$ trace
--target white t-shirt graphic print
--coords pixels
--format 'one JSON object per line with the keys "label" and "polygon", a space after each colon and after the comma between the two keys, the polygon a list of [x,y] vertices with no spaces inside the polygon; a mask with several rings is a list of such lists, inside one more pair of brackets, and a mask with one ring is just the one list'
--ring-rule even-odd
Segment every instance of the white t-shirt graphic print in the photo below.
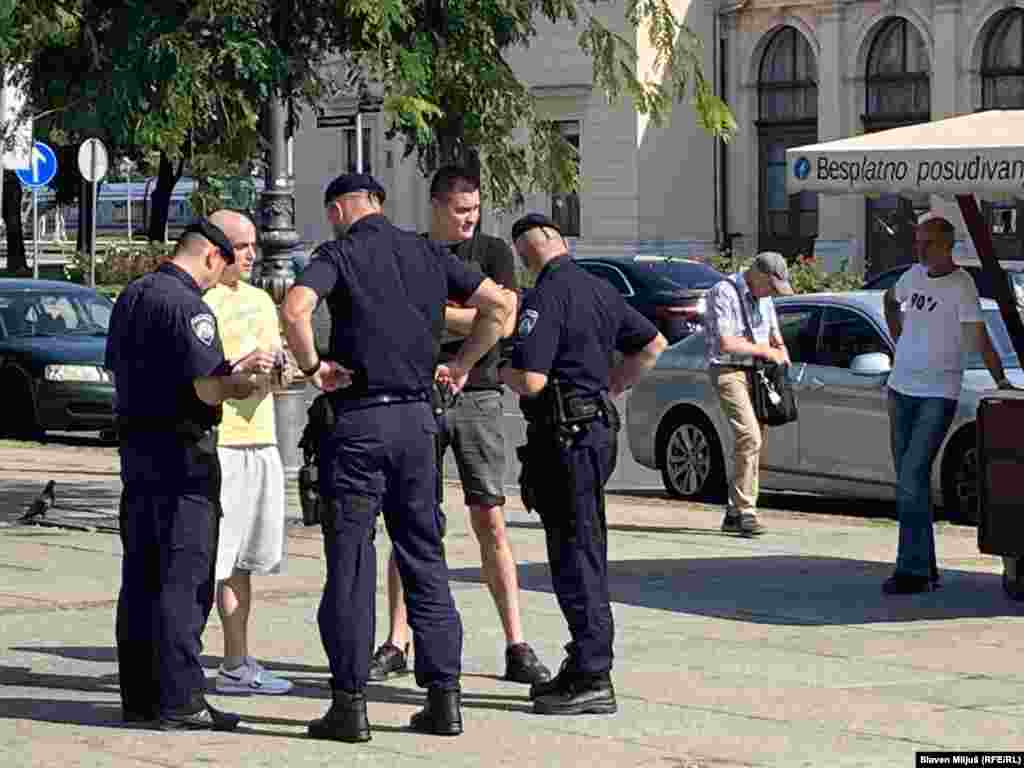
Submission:
{"label": "white t-shirt graphic print", "polygon": [[973,280],[965,270],[959,268],[942,277],[929,277],[925,266],[918,264],[907,271],[894,286],[894,296],[903,306],[903,330],[897,344],[895,364],[889,378],[889,387],[905,395],[919,397],[939,397],[959,399],[964,363],[970,348],[962,324],[983,322],[978,292]]}

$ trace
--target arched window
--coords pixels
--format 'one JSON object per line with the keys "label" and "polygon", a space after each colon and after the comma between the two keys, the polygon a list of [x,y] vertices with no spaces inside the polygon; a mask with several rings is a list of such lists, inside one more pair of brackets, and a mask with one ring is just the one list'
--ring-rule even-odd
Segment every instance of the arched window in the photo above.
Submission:
{"label": "arched window", "polygon": [[876,34],[868,57],[866,77],[866,105],[865,122],[905,124],[929,120],[930,114],[930,66],[924,41],[919,31],[904,18],[894,18],[884,23]]}
{"label": "arched window", "polygon": [[[930,121],[930,62],[923,37],[916,27],[904,18],[894,17],[884,22],[876,32],[869,51],[865,76],[866,107],[863,119],[866,132]],[[931,207],[927,194],[911,198],[888,195],[867,200],[867,264],[869,275],[912,261],[913,257],[913,227],[918,215]]]}
{"label": "arched window", "polygon": [[985,45],[982,67],[983,95],[983,109],[1024,109],[1024,10],[1015,8],[1004,12],[992,26]]}
{"label": "arched window", "polygon": [[[1013,8],[1004,12],[996,18],[990,27],[984,48],[981,73],[982,79],[982,109],[1024,109],[1024,10]],[[1020,259],[1024,248],[1024,232],[1019,224],[1024,224],[1024,208],[1018,203],[1008,201],[1004,203],[985,204],[984,208],[991,230],[997,257],[1001,259]]]}
{"label": "arched window", "polygon": [[796,28],[787,25],[776,31],[767,44],[760,63],[758,80],[760,159],[760,214],[758,248],[762,250],[778,250],[788,257],[812,252],[818,226],[817,195],[813,193],[787,195],[785,185],[786,168],[784,151],[789,147],[812,143],[817,140],[817,108],[818,104],[816,60],[810,44]]}

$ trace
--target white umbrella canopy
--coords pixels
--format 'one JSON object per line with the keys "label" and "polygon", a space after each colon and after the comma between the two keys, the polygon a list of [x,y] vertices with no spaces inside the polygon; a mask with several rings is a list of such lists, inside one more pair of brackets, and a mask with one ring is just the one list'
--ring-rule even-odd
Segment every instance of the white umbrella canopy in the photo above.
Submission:
{"label": "white umbrella canopy", "polygon": [[991,233],[975,198],[993,199],[1024,198],[1024,110],[994,110],[892,129],[838,140],[787,149],[787,191],[791,194],[807,191],[828,194],[931,194],[947,197],[955,197],[985,272],[993,279],[994,295],[1019,360],[1024,362],[1024,325],[1004,269],[995,256]]}
{"label": "white umbrella canopy", "polygon": [[931,194],[949,197],[964,194],[973,194],[986,199],[1024,198],[1024,110],[992,110],[936,121],[891,129],[838,140],[787,149],[787,189],[790,194],[804,191],[831,194],[897,194],[910,195]]}

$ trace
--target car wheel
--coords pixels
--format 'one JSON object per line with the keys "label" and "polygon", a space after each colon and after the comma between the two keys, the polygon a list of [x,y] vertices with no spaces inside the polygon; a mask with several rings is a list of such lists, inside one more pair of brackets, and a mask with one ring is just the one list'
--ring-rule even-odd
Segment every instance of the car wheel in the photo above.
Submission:
{"label": "car wheel", "polygon": [[970,525],[977,525],[979,518],[979,497],[976,434],[973,428],[959,432],[949,444],[943,463],[941,479],[943,490],[943,504],[945,512],[945,518],[951,522]]}
{"label": "car wheel", "polygon": [[721,447],[711,423],[699,412],[686,411],[669,416],[658,442],[659,452],[658,458],[664,485],[670,495],[682,499],[718,502],[724,498],[725,484],[724,464]]}

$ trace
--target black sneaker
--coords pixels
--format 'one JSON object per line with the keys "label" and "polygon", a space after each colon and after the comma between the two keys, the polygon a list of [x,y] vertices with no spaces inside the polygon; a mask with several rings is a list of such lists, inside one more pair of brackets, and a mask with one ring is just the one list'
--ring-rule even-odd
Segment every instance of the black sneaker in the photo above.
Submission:
{"label": "black sneaker", "polygon": [[554,715],[612,714],[618,710],[614,689],[608,673],[594,675],[592,674],[578,676],[570,682],[566,690],[537,698],[534,703],[535,714]]}
{"label": "black sneaker", "polygon": [[128,723],[147,723],[155,721],[159,719],[159,715],[156,710],[148,709],[141,709],[139,710],[122,708],[122,721]]}
{"label": "black sneaker", "polygon": [[202,730],[223,731],[234,731],[241,719],[239,715],[218,710],[207,703],[205,707],[197,712],[185,714],[165,714],[161,716],[157,726],[160,731]]}
{"label": "black sneaker", "polygon": [[504,679],[508,681],[529,684],[541,683],[550,680],[551,676],[550,670],[542,664],[529,644],[525,643],[520,643],[506,648],[506,670]]}
{"label": "black sneaker", "polygon": [[369,680],[376,682],[387,680],[393,674],[403,674],[408,671],[407,660],[409,646],[407,642],[404,651],[386,641],[377,649],[372,658],[369,669]]}
{"label": "black sneaker", "polygon": [[913,575],[896,572],[882,584],[882,590],[885,594],[894,595],[914,594],[932,591],[935,587],[930,577]]}
{"label": "black sneaker", "polygon": [[742,519],[740,514],[733,514],[727,511],[724,516],[721,525],[721,531],[727,533],[742,533]]}

